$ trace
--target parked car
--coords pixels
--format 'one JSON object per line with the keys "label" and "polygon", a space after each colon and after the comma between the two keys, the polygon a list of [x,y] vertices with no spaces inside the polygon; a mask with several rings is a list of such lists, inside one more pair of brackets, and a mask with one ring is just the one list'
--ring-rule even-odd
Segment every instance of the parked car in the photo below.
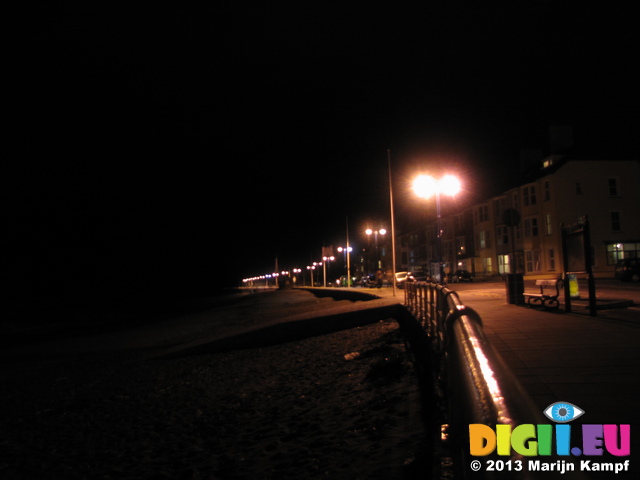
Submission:
{"label": "parked car", "polygon": [[466,270],[456,270],[451,276],[451,277],[450,281],[454,283],[465,282],[473,282],[473,278],[470,272]]}
{"label": "parked car", "polygon": [[640,282],[640,259],[636,258],[626,258],[628,259],[619,260],[616,265],[614,277],[617,279],[624,281],[629,281]]}
{"label": "parked car", "polygon": [[365,288],[381,288],[384,283],[384,277],[380,274],[371,274],[362,277],[361,285]]}
{"label": "parked car", "polygon": [[396,286],[399,288],[404,288],[404,284],[407,279],[409,272],[404,271],[402,272],[396,272],[395,276],[396,278]]}
{"label": "parked car", "polygon": [[417,272],[410,272],[407,276],[407,280],[405,281],[416,282],[425,282],[430,280],[430,277],[426,274],[423,272],[419,271]]}

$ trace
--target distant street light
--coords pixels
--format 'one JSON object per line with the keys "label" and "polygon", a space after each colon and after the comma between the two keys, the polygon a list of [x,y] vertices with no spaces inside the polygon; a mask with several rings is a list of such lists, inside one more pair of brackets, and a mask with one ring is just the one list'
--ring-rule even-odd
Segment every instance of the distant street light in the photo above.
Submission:
{"label": "distant street light", "polygon": [[324,281],[323,281],[325,289],[327,286],[326,275],[327,271],[326,273],[327,262],[334,261],[336,257],[332,256],[328,256],[330,257],[324,256],[323,258],[324,262],[322,263],[323,265],[323,275]]}
{"label": "distant street light", "polygon": [[310,274],[310,277],[311,287],[314,287],[313,271],[314,271],[316,267],[314,261],[314,265],[306,267]]}
{"label": "distant street light", "polygon": [[461,184],[457,177],[450,175],[444,175],[441,179],[437,180],[428,175],[420,175],[413,181],[413,189],[417,196],[427,199],[435,194],[436,200],[437,226],[437,242],[439,270],[439,283],[444,285],[444,274],[442,248],[442,233],[440,199],[440,195],[443,194],[453,196],[461,190]]}
{"label": "distant street light", "polygon": [[351,246],[343,247],[339,246],[337,249],[339,253],[344,253],[347,271],[347,287],[350,287],[351,284],[350,279],[350,254],[353,250]]}
{"label": "distant street light", "polygon": [[[375,231],[369,228],[364,231],[369,236],[374,235],[374,243],[376,255],[376,270],[380,268],[379,261],[380,263],[378,244],[378,234],[383,236],[387,233],[386,229],[382,228]],[[369,253],[369,263],[371,263],[371,256]],[[369,265],[369,269],[371,269],[371,265]]]}
{"label": "distant street light", "polygon": [[297,275],[295,274],[300,274],[302,270],[299,268],[293,268],[292,270],[293,274],[291,280],[294,286],[297,284]]}

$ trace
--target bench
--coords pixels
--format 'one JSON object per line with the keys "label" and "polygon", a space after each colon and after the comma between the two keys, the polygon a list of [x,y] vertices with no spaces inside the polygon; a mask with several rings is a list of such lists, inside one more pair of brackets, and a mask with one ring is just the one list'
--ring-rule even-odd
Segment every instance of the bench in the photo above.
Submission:
{"label": "bench", "polygon": [[[524,296],[528,298],[527,302],[528,306],[541,306],[546,309],[559,309],[559,303],[558,298],[564,282],[560,279],[556,279],[554,280],[536,280],[536,286],[540,288],[540,293],[532,293],[524,292]],[[553,294],[551,289],[555,289],[555,294]],[[547,293],[545,293],[545,289],[548,289]]]}

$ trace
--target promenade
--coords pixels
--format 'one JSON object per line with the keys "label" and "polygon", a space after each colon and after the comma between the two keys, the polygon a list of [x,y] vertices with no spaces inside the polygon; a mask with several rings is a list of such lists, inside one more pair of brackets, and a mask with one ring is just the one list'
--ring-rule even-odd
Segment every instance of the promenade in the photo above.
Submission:
{"label": "promenade", "polygon": [[[637,304],[633,307],[598,310],[596,317],[589,316],[586,299],[573,302],[573,313],[564,313],[562,304],[557,312],[506,303],[506,287],[500,282],[488,282],[471,285],[449,285],[451,289],[456,290],[463,304],[478,312],[483,322],[485,332],[489,340],[541,411],[553,403],[560,401],[573,403],[585,411],[581,422],[592,424],[632,424],[631,431],[640,431],[640,411],[637,407],[640,397],[640,310]],[[640,445],[632,440],[632,459],[640,463]],[[404,302],[404,290],[396,290],[397,302]],[[393,298],[391,289],[381,289],[381,296]],[[633,467],[637,475],[640,464]]]}

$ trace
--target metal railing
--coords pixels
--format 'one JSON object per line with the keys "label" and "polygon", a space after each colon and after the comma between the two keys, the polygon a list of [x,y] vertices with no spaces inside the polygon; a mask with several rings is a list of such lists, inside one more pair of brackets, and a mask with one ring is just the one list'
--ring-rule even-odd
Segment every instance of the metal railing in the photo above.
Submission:
{"label": "metal railing", "polygon": [[[449,442],[451,449],[463,457],[461,462],[463,471],[469,465],[468,424],[479,423],[488,425],[507,424],[514,428],[520,424],[546,423],[544,417],[487,339],[480,316],[472,309],[463,305],[456,292],[443,286],[431,283],[407,283],[405,287],[405,306],[420,325],[427,337],[431,352],[431,367],[436,390],[442,396],[441,403],[443,442]],[[527,472],[512,472],[511,478],[530,478]],[[515,454],[510,457],[501,457],[502,461],[523,459]],[[483,478],[491,478],[490,472],[483,472]]]}

